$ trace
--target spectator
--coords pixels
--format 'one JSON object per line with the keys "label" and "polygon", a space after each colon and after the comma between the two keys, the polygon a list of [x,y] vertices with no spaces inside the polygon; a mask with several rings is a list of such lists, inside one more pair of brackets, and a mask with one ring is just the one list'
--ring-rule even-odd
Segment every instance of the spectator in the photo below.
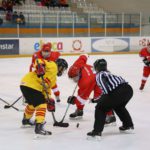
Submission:
{"label": "spectator", "polygon": [[22,0],[13,0],[11,1],[15,4],[13,5],[19,4],[17,5],[22,5]]}
{"label": "spectator", "polygon": [[12,23],[17,23],[17,21],[18,15],[16,11],[15,11],[12,16]]}
{"label": "spectator", "polygon": [[57,0],[51,0],[51,5],[52,7],[56,7],[59,6],[59,1]]}
{"label": "spectator", "polygon": [[59,6],[62,7],[68,7],[70,5],[68,5],[66,0],[59,0]]}
{"label": "spectator", "polygon": [[11,11],[12,13],[13,9],[13,2],[10,0],[8,0],[6,5],[6,9],[7,11]]}
{"label": "spectator", "polygon": [[7,1],[6,0],[2,0],[2,8],[1,6],[2,10],[4,10],[5,11],[7,7]]}
{"label": "spectator", "polygon": [[12,12],[11,11],[7,11],[6,15],[6,19],[7,21],[11,21],[12,19]]}
{"label": "spectator", "polygon": [[51,0],[46,0],[45,6],[49,9],[51,2]]}
{"label": "spectator", "polygon": [[17,19],[17,23],[24,25],[25,23],[25,18],[22,12],[21,11]]}
{"label": "spectator", "polygon": [[1,17],[0,19],[0,25],[4,24],[3,23],[3,19]]}

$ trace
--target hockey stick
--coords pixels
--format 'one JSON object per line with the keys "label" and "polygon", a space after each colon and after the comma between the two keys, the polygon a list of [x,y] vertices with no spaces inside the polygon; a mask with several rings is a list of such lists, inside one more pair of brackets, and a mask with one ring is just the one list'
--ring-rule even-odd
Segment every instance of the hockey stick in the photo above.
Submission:
{"label": "hockey stick", "polygon": [[[69,125],[68,123],[57,122],[53,111],[52,113],[51,111],[54,123],[53,126],[66,127],[70,126]],[[47,93],[47,88],[45,84],[44,78],[45,77],[41,76],[42,82],[43,87],[46,95],[47,99],[51,99],[49,97],[48,91]],[[36,59],[36,61],[39,68],[40,66],[38,65],[40,65],[38,61],[38,59]]]}
{"label": "hockey stick", "polygon": [[[0,99],[1,101],[8,105],[10,105],[10,104],[1,98]],[[11,107],[17,111],[23,111],[13,106]]]}
{"label": "hockey stick", "polygon": [[16,99],[18,100],[15,100],[12,104],[6,105],[3,107],[6,109],[13,107],[14,105],[15,104],[23,97],[21,96]]}
{"label": "hockey stick", "polygon": [[[62,124],[64,120],[70,106],[70,102],[67,107],[63,117],[61,121],[60,121]],[[72,94],[73,97],[77,88],[78,84],[78,83],[77,83]]]}

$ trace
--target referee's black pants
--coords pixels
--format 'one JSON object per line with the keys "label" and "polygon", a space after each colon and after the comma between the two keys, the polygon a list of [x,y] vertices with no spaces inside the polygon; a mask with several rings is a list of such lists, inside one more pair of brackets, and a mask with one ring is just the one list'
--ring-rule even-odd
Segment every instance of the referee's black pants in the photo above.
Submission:
{"label": "referee's black pants", "polygon": [[108,94],[102,96],[96,106],[95,111],[95,118],[94,127],[94,131],[98,132],[102,132],[104,127],[106,116],[106,112],[112,109],[113,109],[120,119],[121,120],[124,127],[129,127],[133,126],[133,123],[131,117],[129,113],[125,107],[126,105],[132,97],[133,95],[133,90],[131,86],[129,84],[125,83],[120,85],[116,88],[116,89]]}

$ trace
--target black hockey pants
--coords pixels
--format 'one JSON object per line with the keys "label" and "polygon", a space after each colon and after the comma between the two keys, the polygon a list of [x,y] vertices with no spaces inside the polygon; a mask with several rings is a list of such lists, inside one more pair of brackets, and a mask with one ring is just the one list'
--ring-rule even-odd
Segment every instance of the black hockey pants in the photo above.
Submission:
{"label": "black hockey pants", "polygon": [[129,84],[125,83],[120,85],[116,88],[116,89],[108,94],[102,96],[96,106],[95,111],[95,115],[94,130],[98,132],[102,132],[104,127],[106,115],[106,112],[112,109],[113,109],[120,119],[122,121],[123,125],[123,126],[128,127],[133,126],[133,123],[131,117],[129,113],[125,107],[126,105],[132,97],[133,95],[133,90],[131,86]]}

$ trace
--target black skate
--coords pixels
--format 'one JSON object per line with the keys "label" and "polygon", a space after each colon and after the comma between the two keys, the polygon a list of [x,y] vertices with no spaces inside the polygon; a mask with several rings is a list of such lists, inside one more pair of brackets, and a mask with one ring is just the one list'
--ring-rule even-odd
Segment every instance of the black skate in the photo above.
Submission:
{"label": "black skate", "polygon": [[45,123],[41,124],[43,123],[36,123],[35,128],[36,137],[39,137],[39,135],[45,135],[43,136],[47,135],[51,135],[52,133],[52,132],[45,130],[44,127]]}
{"label": "black skate", "polygon": [[59,97],[60,96],[56,96],[56,102],[59,102],[57,103],[61,102],[61,101]]}
{"label": "black skate", "polygon": [[62,101],[60,99],[56,99],[56,103],[57,101],[58,103]]}
{"label": "black skate", "polygon": [[100,141],[101,139],[101,132],[98,132],[93,130],[93,131],[87,133],[87,140],[95,140]]}
{"label": "black skate", "polygon": [[70,118],[74,119],[77,118],[82,118],[83,114],[83,110],[81,110],[77,109],[74,113],[70,114]]}
{"label": "black skate", "polygon": [[120,127],[119,128],[120,132],[125,133],[133,133],[134,127],[132,126],[127,127],[123,126],[122,126]]}
{"label": "black skate", "polygon": [[22,127],[25,128],[35,126],[35,121],[31,120],[32,119],[27,119],[24,117],[22,121]]}
{"label": "black skate", "polygon": [[116,126],[116,117],[113,115],[109,116],[108,114],[106,117],[105,124],[105,126]]}
{"label": "black skate", "polygon": [[138,89],[142,91],[143,90],[145,85],[143,84],[141,84],[140,88]]}

